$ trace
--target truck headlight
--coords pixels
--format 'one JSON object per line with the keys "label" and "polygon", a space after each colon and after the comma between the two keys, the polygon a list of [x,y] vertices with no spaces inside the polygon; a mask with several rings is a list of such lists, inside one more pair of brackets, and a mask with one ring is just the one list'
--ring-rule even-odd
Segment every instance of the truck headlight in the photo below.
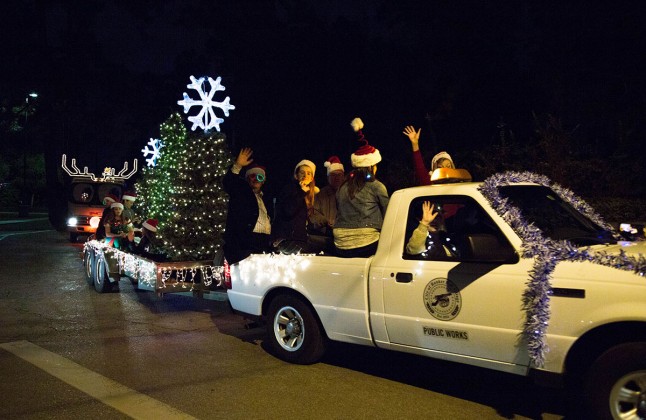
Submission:
{"label": "truck headlight", "polygon": [[91,218],[89,222],[91,227],[96,229],[99,226],[100,220],[102,218],[95,216]]}
{"label": "truck headlight", "polygon": [[77,218],[75,217],[70,217],[67,222],[67,225],[70,226],[76,226],[78,222]]}

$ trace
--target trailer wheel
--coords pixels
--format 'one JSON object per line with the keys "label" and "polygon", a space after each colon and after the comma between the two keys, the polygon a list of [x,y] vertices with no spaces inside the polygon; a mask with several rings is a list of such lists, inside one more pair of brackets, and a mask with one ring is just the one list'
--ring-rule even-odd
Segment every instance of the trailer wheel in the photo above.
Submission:
{"label": "trailer wheel", "polygon": [[610,349],[603,354],[594,362],[586,379],[585,388],[589,411],[593,418],[606,419],[619,419],[630,418],[641,419],[646,418],[646,342],[636,342],[619,345]]}
{"label": "trailer wheel", "polygon": [[327,340],[317,317],[312,309],[301,299],[292,295],[279,295],[271,301],[268,312],[267,335],[268,343],[273,353],[279,358],[290,363],[303,364],[309,364],[317,362],[323,356],[327,344]]}
{"label": "trailer wheel", "polygon": [[89,285],[93,285],[94,281],[95,263],[95,254],[93,250],[88,248],[84,254],[84,263],[86,280]]}
{"label": "trailer wheel", "polygon": [[111,289],[110,281],[104,256],[96,255],[95,260],[95,267],[93,279],[94,281],[94,287],[97,292],[102,293],[109,292]]}

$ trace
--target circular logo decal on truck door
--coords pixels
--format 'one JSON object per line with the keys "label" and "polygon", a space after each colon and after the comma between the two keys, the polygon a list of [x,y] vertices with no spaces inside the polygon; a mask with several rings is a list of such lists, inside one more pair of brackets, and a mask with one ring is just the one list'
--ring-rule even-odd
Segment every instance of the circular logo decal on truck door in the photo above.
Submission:
{"label": "circular logo decal on truck door", "polygon": [[437,278],[430,281],[425,287],[423,295],[424,304],[429,313],[438,320],[447,321],[454,319],[459,314],[461,307],[461,297],[460,292],[453,282],[445,278]]}

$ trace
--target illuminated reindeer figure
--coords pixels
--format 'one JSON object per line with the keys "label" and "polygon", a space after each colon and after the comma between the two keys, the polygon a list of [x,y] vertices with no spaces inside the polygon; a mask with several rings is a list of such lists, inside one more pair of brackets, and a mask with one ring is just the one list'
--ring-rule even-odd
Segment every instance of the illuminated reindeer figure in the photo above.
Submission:
{"label": "illuminated reindeer figure", "polygon": [[115,168],[105,167],[101,178],[97,178],[94,173],[89,173],[86,165],[81,173],[76,164],[76,158],[71,158],[71,169],[67,167],[66,159],[67,160],[66,154],[62,154],[62,167],[68,174],[74,178],[80,178],[89,179],[94,182],[122,181],[128,179],[137,172],[138,164],[138,160],[134,158],[133,165],[133,169],[127,174],[125,174],[128,169],[128,161],[124,162],[124,167],[119,173],[115,175]]}

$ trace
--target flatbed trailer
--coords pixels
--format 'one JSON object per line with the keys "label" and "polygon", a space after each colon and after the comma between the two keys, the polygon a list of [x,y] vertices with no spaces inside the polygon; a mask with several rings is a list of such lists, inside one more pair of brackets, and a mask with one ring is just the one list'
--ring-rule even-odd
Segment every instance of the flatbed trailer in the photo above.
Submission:
{"label": "flatbed trailer", "polygon": [[108,292],[117,286],[123,276],[128,277],[138,289],[154,292],[160,298],[169,293],[192,296],[205,299],[227,301],[226,291],[223,286],[225,277],[225,267],[213,265],[213,261],[198,261],[156,262],[138,255],[117,249],[97,240],[89,240],[84,245],[82,256],[87,283],[100,293]]}

